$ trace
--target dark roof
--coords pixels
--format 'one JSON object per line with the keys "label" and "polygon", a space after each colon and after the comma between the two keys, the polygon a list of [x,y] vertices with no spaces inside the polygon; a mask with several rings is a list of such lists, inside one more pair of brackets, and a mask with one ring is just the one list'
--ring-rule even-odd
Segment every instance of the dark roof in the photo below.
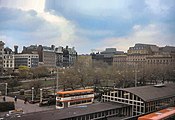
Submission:
{"label": "dark roof", "polygon": [[[25,114],[20,117],[21,118],[16,118],[18,120],[50,120],[48,119],[53,120],[57,120],[69,118],[78,116],[83,115],[89,114],[97,112],[104,111],[112,109],[121,108],[126,106],[128,105],[126,105],[115,103],[109,102],[111,103],[106,102],[108,103],[98,103],[87,105],[79,106],[75,107],[71,107],[63,109],[57,110],[53,110],[38,112]],[[15,120],[15,118],[13,118],[13,120]]]}
{"label": "dark roof", "polygon": [[119,90],[121,90],[129,92],[134,94],[141,98],[143,100],[147,102],[149,101],[153,101],[156,100],[170,97],[175,96],[175,83],[170,83],[172,84],[166,84],[163,86],[159,86],[155,87],[154,85],[148,86],[135,87],[129,88],[124,88]]}

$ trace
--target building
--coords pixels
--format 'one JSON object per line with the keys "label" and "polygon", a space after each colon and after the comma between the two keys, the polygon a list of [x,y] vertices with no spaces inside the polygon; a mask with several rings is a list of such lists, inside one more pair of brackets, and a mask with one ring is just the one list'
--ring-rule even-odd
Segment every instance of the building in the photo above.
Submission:
{"label": "building", "polygon": [[165,55],[161,54],[163,55],[155,55],[147,57],[146,58],[146,62],[151,65],[173,65],[175,63],[175,59],[169,54],[163,54]]}
{"label": "building", "polygon": [[41,66],[43,66],[51,68],[58,67],[67,67],[71,65],[73,65],[73,64],[75,61],[77,57],[77,52],[76,52],[74,47],[69,49],[67,45],[66,48],[64,48],[60,46],[55,48],[55,46],[53,45],[49,46],[51,47],[46,46],[38,45],[40,46],[34,45],[32,45],[28,47],[23,47],[23,49],[22,53],[29,54],[38,54],[39,56],[39,62]]}
{"label": "building", "polygon": [[81,54],[83,55],[78,55],[77,61],[78,60],[81,64],[83,61],[84,64],[88,66],[92,65],[92,56],[88,54]]}
{"label": "building", "polygon": [[147,44],[142,44],[138,43],[137,45],[136,43],[134,47],[130,47],[128,51],[126,52],[129,54],[150,54],[148,55],[153,54],[154,54],[154,53],[159,51],[159,47],[155,45]]}
{"label": "building", "polygon": [[77,53],[74,47],[70,48],[68,48],[69,54],[69,66],[73,65],[77,58]]}
{"label": "building", "polygon": [[59,67],[63,67],[63,47],[59,46],[60,47],[55,48],[56,58],[56,66]]}
{"label": "building", "polygon": [[4,66],[4,71],[10,71],[14,70],[14,54],[12,50],[10,48],[6,47],[4,50],[4,60],[3,65],[4,63],[3,68]]}
{"label": "building", "polygon": [[77,52],[76,52],[74,47],[70,48],[67,46],[65,47],[67,48],[63,48],[63,67],[68,67],[72,65],[74,65],[72,64],[76,61],[77,57]]}
{"label": "building", "polygon": [[5,43],[1,41],[0,42],[0,76],[4,75],[3,74],[3,61],[4,47]]}
{"label": "building", "polygon": [[50,68],[52,68],[56,67],[56,60],[55,47],[53,44],[51,47],[43,46],[42,52],[43,60],[43,66]]}
{"label": "building", "polygon": [[116,66],[121,66],[126,65],[127,61],[127,54],[123,54],[121,55],[114,55],[113,60],[113,65]]}
{"label": "building", "polygon": [[15,68],[18,68],[20,66],[28,66],[30,68],[37,67],[39,63],[39,58],[38,54],[15,54],[14,57]]}
{"label": "building", "polygon": [[117,51],[116,48],[106,48],[105,51],[103,51],[99,53],[100,52],[96,53],[92,53],[91,56],[92,54],[92,60],[95,61],[101,61],[109,64],[110,65],[114,64],[113,63],[113,62],[114,55],[120,55],[125,53],[122,51]]}
{"label": "building", "polygon": [[175,84],[173,83],[171,84],[165,84],[167,85],[161,84],[157,85],[137,87],[127,88],[116,88],[113,90],[102,95],[102,100],[105,102],[114,102],[132,106],[132,110],[127,112],[131,113],[131,116],[134,116],[147,113],[148,113],[159,110],[163,108],[164,108],[175,105],[175,91],[174,93],[175,88]]}
{"label": "building", "polygon": [[[65,109],[57,110],[52,110],[39,112],[35,112],[31,114],[32,113],[25,114],[20,116],[20,119],[21,120],[32,120],[30,119],[37,120],[49,120],[47,119],[56,120],[105,120],[108,118],[116,116],[114,117],[118,118],[114,120],[120,120],[126,116],[126,112],[124,112],[128,109],[128,105],[126,105],[115,103],[95,103],[93,104],[85,105],[77,107],[70,107]],[[13,120],[18,120],[19,118],[19,117],[14,117],[13,115]],[[8,120],[10,120],[10,116],[9,118],[4,118]]]}

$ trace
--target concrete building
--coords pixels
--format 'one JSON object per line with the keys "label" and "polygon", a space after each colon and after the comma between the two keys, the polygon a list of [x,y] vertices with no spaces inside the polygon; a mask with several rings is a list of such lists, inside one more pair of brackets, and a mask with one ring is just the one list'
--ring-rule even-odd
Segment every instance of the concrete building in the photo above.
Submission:
{"label": "concrete building", "polygon": [[15,64],[15,68],[18,68],[20,66],[27,66],[30,67],[28,68],[37,67],[39,62],[39,58],[38,54],[15,54],[14,56]]}
{"label": "concrete building", "polygon": [[0,42],[0,76],[4,75],[3,74],[3,62],[4,56],[3,58],[4,51],[4,47],[5,43],[1,41]]}
{"label": "concrete building", "polygon": [[130,105],[132,109],[130,109],[126,112],[128,112],[132,115],[131,116],[141,115],[140,114],[150,113],[154,111],[160,110],[160,109],[175,105],[175,91],[174,93],[175,88],[175,84],[169,84],[163,85],[165,84],[158,84],[160,85],[148,86],[137,87],[127,88],[116,88],[113,90],[102,95],[102,100],[105,102],[114,102],[123,104],[128,105]]}
{"label": "concrete building", "polygon": [[12,50],[10,48],[6,47],[4,50],[4,60],[3,65],[4,63],[3,68],[4,66],[4,71],[9,71],[10,69],[10,71],[14,70],[14,54]]}

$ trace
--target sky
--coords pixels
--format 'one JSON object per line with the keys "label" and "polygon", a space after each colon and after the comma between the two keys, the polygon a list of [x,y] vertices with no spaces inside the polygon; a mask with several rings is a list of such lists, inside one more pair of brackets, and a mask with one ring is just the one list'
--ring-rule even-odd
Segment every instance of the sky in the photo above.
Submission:
{"label": "sky", "polygon": [[155,44],[159,46],[175,46],[175,0],[0,0],[0,41],[4,41],[6,47],[14,48],[12,47],[17,44],[22,51],[22,46],[39,45],[43,45],[48,46],[52,45],[65,47],[67,45],[70,47],[75,47],[75,48],[79,54],[89,54],[93,48],[94,49],[101,51],[107,48],[112,47],[118,50],[123,51],[127,51],[129,47],[133,46],[137,43],[151,44]]}

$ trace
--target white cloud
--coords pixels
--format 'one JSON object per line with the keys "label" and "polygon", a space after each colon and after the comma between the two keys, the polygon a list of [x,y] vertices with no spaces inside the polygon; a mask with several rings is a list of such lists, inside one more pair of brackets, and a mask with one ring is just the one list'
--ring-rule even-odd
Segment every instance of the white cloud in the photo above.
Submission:
{"label": "white cloud", "polygon": [[166,27],[167,26],[163,25],[150,24],[146,26],[137,25],[133,26],[132,34],[131,32],[128,36],[120,37],[108,38],[104,39],[102,43],[99,45],[102,45],[98,48],[105,49],[107,47],[113,47],[118,49],[119,50],[127,51],[129,47],[134,46],[134,44],[139,43],[150,44],[154,44],[160,46],[164,46],[170,44],[174,37],[169,33],[170,34],[165,34],[164,31],[166,31]]}
{"label": "white cloud", "polygon": [[12,2],[11,0],[0,0],[0,4],[1,2],[0,6],[3,7],[12,8],[16,8],[21,9],[26,11],[30,10],[34,10],[38,12],[43,12],[45,7],[45,0],[24,0],[26,1],[22,0],[16,0]]}

